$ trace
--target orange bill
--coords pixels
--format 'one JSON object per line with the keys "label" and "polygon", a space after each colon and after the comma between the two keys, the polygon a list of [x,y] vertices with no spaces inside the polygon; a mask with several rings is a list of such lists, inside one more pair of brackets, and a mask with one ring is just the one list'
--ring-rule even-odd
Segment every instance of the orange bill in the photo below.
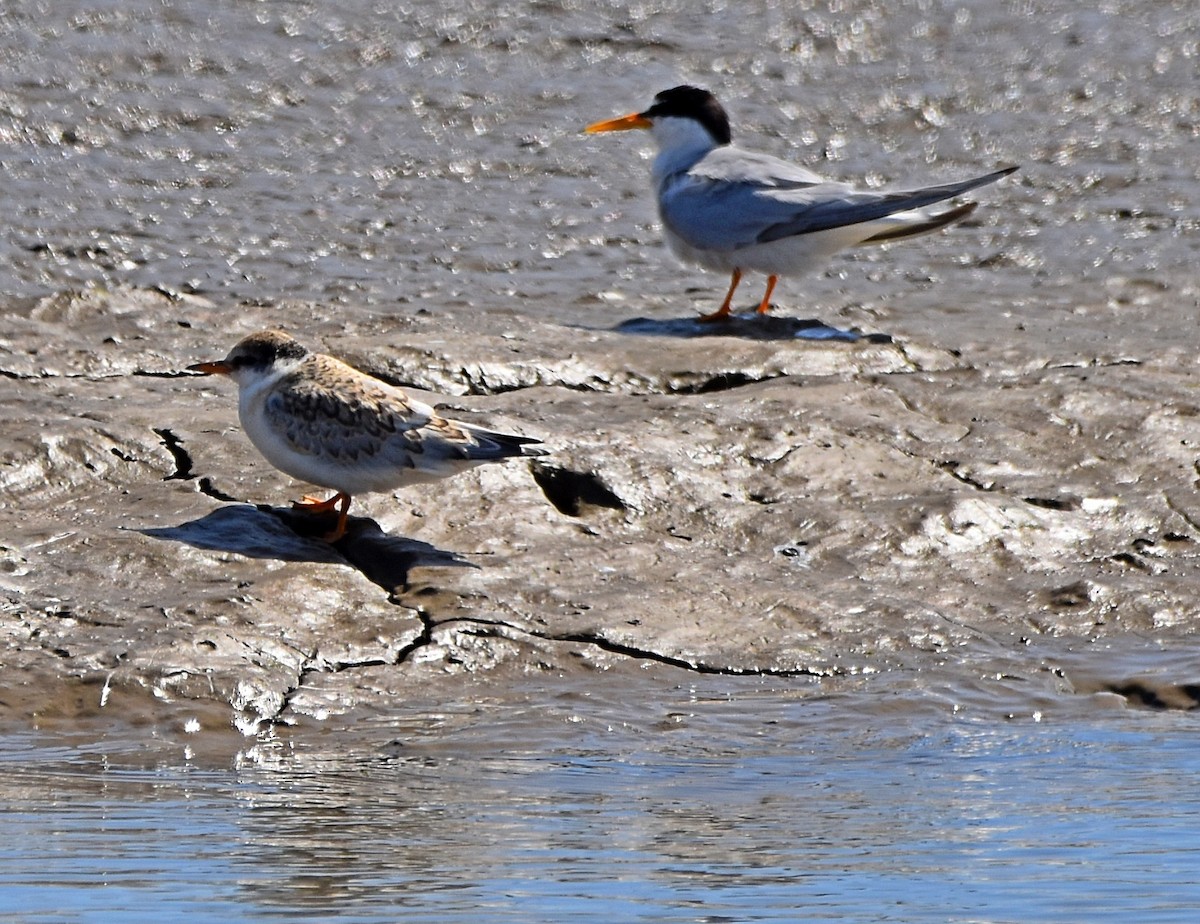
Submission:
{"label": "orange bill", "polygon": [[650,129],[652,122],[639,113],[631,113],[617,118],[600,121],[589,125],[583,130],[587,133],[596,133],[622,131],[637,129]]}
{"label": "orange bill", "polygon": [[190,371],[200,372],[206,374],[229,374],[231,368],[223,359],[222,361],[206,362],[191,365],[186,368]]}

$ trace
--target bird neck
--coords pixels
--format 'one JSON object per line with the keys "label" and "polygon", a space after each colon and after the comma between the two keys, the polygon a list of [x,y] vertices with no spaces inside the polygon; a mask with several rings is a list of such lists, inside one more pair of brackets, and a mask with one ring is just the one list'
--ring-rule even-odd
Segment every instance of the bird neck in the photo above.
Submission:
{"label": "bird neck", "polygon": [[670,176],[687,170],[719,145],[707,129],[694,119],[674,117],[661,117],[655,120],[651,130],[659,151],[654,163],[653,172],[656,184]]}
{"label": "bird neck", "polygon": [[270,366],[236,371],[232,376],[239,387],[239,393],[243,398],[267,391],[274,387],[281,379],[288,375],[299,365],[302,360],[294,360],[276,359]]}

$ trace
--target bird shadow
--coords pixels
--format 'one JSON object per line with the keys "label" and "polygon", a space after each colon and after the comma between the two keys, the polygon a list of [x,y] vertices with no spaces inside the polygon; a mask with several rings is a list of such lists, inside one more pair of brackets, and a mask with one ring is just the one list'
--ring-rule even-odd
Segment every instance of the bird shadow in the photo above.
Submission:
{"label": "bird shadow", "polygon": [[727,318],[717,321],[702,321],[695,317],[665,319],[633,318],[622,322],[613,328],[614,332],[637,335],[685,338],[698,338],[720,336],[765,341],[800,340],[850,342],[891,343],[894,339],[888,334],[864,334],[857,331],[834,327],[816,319],[801,319],[762,314],[752,311],[744,314],[732,314]]}
{"label": "bird shadow", "polygon": [[332,544],[320,538],[333,524],[334,518],[294,511],[290,508],[238,503],[221,507],[202,517],[173,527],[148,528],[137,531],[152,538],[184,543],[198,549],[232,552],[248,557],[283,561],[349,564],[371,581],[389,592],[408,585],[411,570],[422,567],[458,567],[479,568],[474,563],[422,541],[386,534],[375,520],[365,517],[350,517],[345,535]]}

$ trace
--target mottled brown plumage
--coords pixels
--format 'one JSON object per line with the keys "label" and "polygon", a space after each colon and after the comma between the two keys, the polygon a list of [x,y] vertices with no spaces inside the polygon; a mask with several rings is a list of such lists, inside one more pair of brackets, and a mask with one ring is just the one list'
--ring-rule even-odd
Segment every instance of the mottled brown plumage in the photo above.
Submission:
{"label": "mottled brown plumage", "polygon": [[330,540],[343,534],[350,497],[358,493],[394,490],[402,485],[441,478],[483,463],[517,456],[542,454],[535,439],[499,433],[442,418],[431,406],[330,356],[311,352],[282,331],[262,331],[242,339],[223,360],[189,366],[194,371],[231,376],[239,385],[239,416],[248,438],[273,465],[293,477],[338,491],[329,502],[306,501],[307,508],[326,510],[339,505],[339,523]]}

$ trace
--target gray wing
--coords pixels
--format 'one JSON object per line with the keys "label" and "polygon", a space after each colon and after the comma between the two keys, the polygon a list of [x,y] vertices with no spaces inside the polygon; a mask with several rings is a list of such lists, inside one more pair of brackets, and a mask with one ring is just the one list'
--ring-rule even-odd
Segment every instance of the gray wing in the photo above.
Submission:
{"label": "gray wing", "polygon": [[693,176],[719,182],[738,183],[751,183],[766,188],[788,189],[826,184],[830,182],[807,168],[772,156],[727,145],[713,149],[687,172]]}
{"label": "gray wing", "polygon": [[809,198],[790,219],[768,226],[761,231],[758,241],[764,243],[788,237],[873,221],[898,213],[918,209],[959,195],[975,188],[994,182],[1019,168],[1011,167],[969,180],[905,191],[879,192],[849,190],[843,193],[821,197],[820,187],[813,188]]}
{"label": "gray wing", "polygon": [[870,221],[944,200],[999,179],[1017,168],[1010,168],[958,183],[897,192],[859,191],[845,184],[821,180],[816,174],[778,159],[729,148],[716,149],[683,176],[675,176],[659,197],[662,220],[674,233],[695,248],[724,251]]}
{"label": "gray wing", "polygon": [[410,435],[416,439],[417,447],[408,449],[415,469],[432,474],[442,474],[483,462],[498,461],[510,457],[526,455],[543,455],[544,451],[528,445],[539,443],[537,439],[494,432],[434,415],[429,422]]}
{"label": "gray wing", "polygon": [[734,250],[757,243],[764,230],[792,219],[814,197],[826,197],[851,191],[850,187],[826,181],[811,171],[775,158],[730,147],[722,147],[714,150],[685,173],[668,177],[660,191],[659,202],[661,219],[670,230],[690,245],[700,249],[722,251]]}

